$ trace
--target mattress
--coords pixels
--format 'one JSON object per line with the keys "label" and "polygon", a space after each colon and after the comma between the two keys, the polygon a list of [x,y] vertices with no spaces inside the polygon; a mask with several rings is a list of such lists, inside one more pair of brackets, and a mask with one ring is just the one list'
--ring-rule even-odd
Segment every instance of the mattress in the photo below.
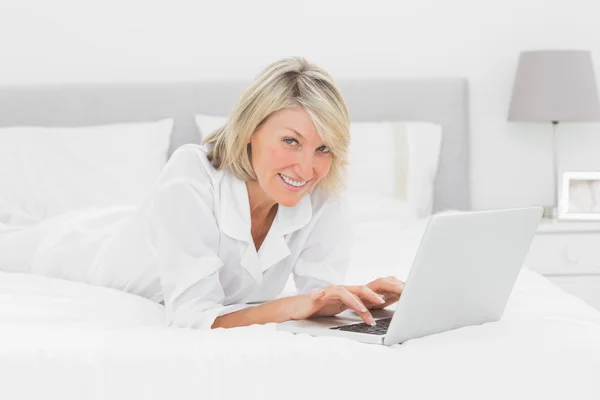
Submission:
{"label": "mattress", "polygon": [[[541,276],[523,266],[502,319],[497,322],[462,328],[413,340],[389,347],[359,343],[348,339],[293,334],[276,330],[274,324],[202,331],[164,327],[164,306],[134,295],[98,286],[23,273],[0,273],[0,398],[7,399],[193,399],[204,398],[217,399],[250,398],[273,399],[355,398],[380,395],[414,399],[450,398],[469,399],[562,399],[600,399],[600,313],[577,298],[565,293]],[[348,281],[364,283],[366,279],[389,274],[406,277],[427,221],[420,220],[412,224],[386,222],[364,223],[357,227]],[[282,296],[292,294],[292,286],[288,285]]]}

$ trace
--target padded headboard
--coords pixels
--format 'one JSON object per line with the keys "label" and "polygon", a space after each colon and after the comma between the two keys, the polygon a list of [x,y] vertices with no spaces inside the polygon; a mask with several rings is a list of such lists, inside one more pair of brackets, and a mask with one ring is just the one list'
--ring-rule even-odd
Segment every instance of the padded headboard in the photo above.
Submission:
{"label": "padded headboard", "polygon": [[[137,83],[14,85],[0,86],[0,126],[29,125],[58,126],[69,126],[155,120],[166,117],[174,118],[175,124],[171,142],[171,153],[184,143],[199,143],[199,134],[194,122],[194,114],[199,113],[227,116],[249,81],[192,81],[187,82],[161,82]],[[420,78],[416,79],[371,79],[339,80],[335,82],[343,94],[353,121],[384,120],[429,121],[443,126],[443,138],[434,198],[434,211],[449,209],[470,210],[468,106],[468,91],[466,78]]]}

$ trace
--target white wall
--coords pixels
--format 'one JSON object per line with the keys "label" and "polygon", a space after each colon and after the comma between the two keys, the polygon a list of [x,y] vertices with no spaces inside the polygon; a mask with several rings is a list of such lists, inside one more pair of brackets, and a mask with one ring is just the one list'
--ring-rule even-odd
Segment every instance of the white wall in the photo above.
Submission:
{"label": "white wall", "polygon": [[[482,209],[548,203],[552,201],[551,126],[508,123],[506,117],[512,82],[519,51],[525,49],[574,48],[591,50],[595,56],[597,73],[600,78],[600,14],[593,0],[550,1],[546,0],[515,0],[493,1],[474,0],[348,1],[301,0],[286,2],[273,0],[201,1],[106,0],[98,1],[72,0],[0,0],[0,84],[43,82],[139,80],[168,80],[234,77],[250,78],[268,63],[282,56],[302,55],[324,67],[336,77],[409,76],[467,76],[470,84],[472,152],[472,200],[474,209]],[[600,169],[600,124],[565,124],[559,125],[560,169]]]}

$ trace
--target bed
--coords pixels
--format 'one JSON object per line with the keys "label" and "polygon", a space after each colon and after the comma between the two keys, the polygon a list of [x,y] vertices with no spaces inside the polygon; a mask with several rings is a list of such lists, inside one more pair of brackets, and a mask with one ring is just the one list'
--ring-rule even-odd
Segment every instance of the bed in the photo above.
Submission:
{"label": "bed", "polygon": [[[10,236],[27,225],[23,221],[19,226],[0,225],[1,253],[15,256],[0,259],[0,373],[3,378],[0,397],[14,399],[53,398],[70,399],[259,398],[264,399],[357,398],[379,395],[415,399],[448,398],[471,399],[565,399],[596,399],[600,397],[600,313],[573,296],[567,294],[524,265],[501,321],[467,327],[388,347],[364,344],[344,339],[294,335],[276,330],[273,323],[227,330],[199,331],[165,327],[163,306],[142,297],[114,289],[20,270],[8,265],[28,250],[11,246]],[[242,82],[178,82],[98,85],[17,86],[0,88],[0,127],[22,125],[71,126],[174,118],[173,133],[168,144],[170,153],[184,143],[198,143],[200,135],[194,123],[194,113],[219,114],[227,112],[246,83]],[[429,121],[441,125],[443,133],[434,185],[432,213],[469,209],[469,173],[468,86],[463,78],[339,81],[354,121],[385,119]],[[376,215],[364,212],[354,221],[355,241],[347,280],[362,283],[377,276],[394,275],[405,279],[429,217],[416,218],[393,205]],[[281,296],[294,292],[289,284]],[[26,266],[28,257],[18,260]],[[347,311],[345,318],[356,318]]]}

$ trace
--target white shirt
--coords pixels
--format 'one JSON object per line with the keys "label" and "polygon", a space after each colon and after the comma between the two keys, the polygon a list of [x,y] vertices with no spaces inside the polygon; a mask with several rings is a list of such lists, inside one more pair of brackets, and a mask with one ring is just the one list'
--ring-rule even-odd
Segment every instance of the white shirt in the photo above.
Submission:
{"label": "white shirt", "polygon": [[243,304],[273,300],[280,294],[292,273],[297,292],[301,293],[333,284],[342,284],[349,264],[351,233],[344,204],[341,199],[326,198],[318,189],[305,196],[293,207],[279,206],[271,227],[257,253],[251,233],[250,207],[246,185],[228,170],[217,171],[208,160],[206,146],[184,145],[173,154],[159,177],[155,190],[141,206],[136,214],[110,241],[103,251],[99,268],[119,268],[124,280],[124,289],[165,303],[168,325],[208,330],[218,316],[243,308]]}

